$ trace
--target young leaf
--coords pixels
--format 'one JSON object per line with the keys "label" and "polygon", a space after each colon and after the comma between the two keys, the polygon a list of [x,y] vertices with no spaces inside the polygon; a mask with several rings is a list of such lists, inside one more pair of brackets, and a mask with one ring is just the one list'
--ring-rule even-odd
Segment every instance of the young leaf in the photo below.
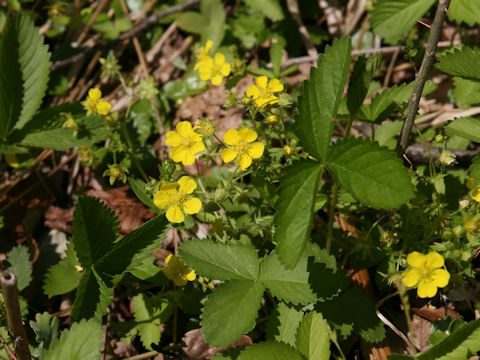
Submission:
{"label": "young leaf", "polygon": [[305,316],[300,324],[297,335],[297,344],[296,348],[309,360],[326,360],[330,359],[330,340],[327,322],[323,318],[321,314],[315,312],[311,312],[305,315]]}
{"label": "young leaf", "polygon": [[230,242],[224,244],[205,239],[194,239],[182,243],[178,250],[180,258],[200,275],[219,280],[230,280],[234,279],[243,280],[258,280],[259,262],[257,252],[253,247],[237,243]]}
{"label": "young leaf", "polygon": [[282,7],[279,2],[279,0],[264,0],[260,1],[250,0],[245,0],[245,3],[250,7],[262,13],[266,17],[270,18],[272,20],[282,20],[284,17]]}
{"label": "young leaf", "polygon": [[288,269],[281,263],[277,254],[273,252],[262,259],[259,279],[267,288],[271,294],[282,300],[297,304],[301,303],[304,304],[315,302],[316,298],[308,282],[309,273],[307,272],[308,260],[306,256],[302,256],[295,267],[292,269]]}
{"label": "young leaf", "polygon": [[241,280],[232,280],[218,286],[212,294],[208,295],[205,305],[202,310],[201,321],[202,329],[207,343],[216,347],[224,347],[233,343],[243,334],[248,332],[254,328],[258,310],[260,309],[264,288],[263,284],[259,281]]}
{"label": "young leaf", "polygon": [[48,350],[43,350],[41,358],[47,360],[63,360],[67,359],[72,360],[99,359],[101,355],[100,351],[103,345],[102,336],[103,331],[100,323],[91,318],[89,321],[84,320],[78,323],[74,323],[69,330],[64,330],[62,333],[60,339],[53,340]]}
{"label": "young leaf", "polygon": [[31,320],[29,323],[31,328],[34,330],[36,337],[36,341],[40,344],[41,348],[48,348],[53,340],[58,339],[60,321],[58,317],[53,317],[48,313],[46,312],[42,314],[38,313],[35,316],[35,321]]}
{"label": "young leaf", "polygon": [[283,302],[280,302],[275,309],[270,315],[266,328],[266,339],[269,340],[286,343],[295,348],[297,329],[299,326],[303,316],[303,312],[298,310],[294,307],[290,306]]}
{"label": "young leaf", "polygon": [[238,358],[238,360],[278,360],[282,359],[295,360],[303,360],[302,356],[294,349],[287,344],[268,341],[266,342],[258,343],[248,347],[244,350],[242,352]]}
{"label": "young leaf", "polygon": [[323,171],[323,166],[316,162],[308,160],[302,160],[293,164],[288,169],[286,173],[281,180],[281,186],[279,192],[278,208],[274,220],[276,226],[274,236],[274,240],[277,244],[277,251],[282,262],[289,268],[293,268],[300,257],[311,232],[310,228],[313,216],[313,209],[315,202],[315,198],[318,188],[319,179]]}
{"label": "young leaf", "polygon": [[32,21],[26,13],[20,12],[11,18],[0,40],[0,139],[5,139],[13,127],[22,127],[30,120],[39,107],[44,96],[49,78],[50,58],[47,45],[44,45],[43,38],[39,33]]}
{"label": "young leaf", "polygon": [[468,140],[480,143],[480,120],[472,117],[462,117],[454,120],[445,126],[445,131],[446,135],[451,136],[459,136]]}
{"label": "young leaf", "polygon": [[430,8],[436,1],[434,0],[378,0],[374,5],[373,9],[371,12],[371,24],[375,33],[383,38],[390,43],[395,43],[401,38],[403,34],[411,29],[416,23]]}
{"label": "young leaf", "polygon": [[299,113],[296,119],[296,132],[304,149],[311,155],[319,159],[325,160],[327,151],[333,131],[333,119],[336,115],[348,74],[351,57],[351,49],[352,47],[350,38],[342,38],[334,41],[331,47],[327,45],[324,56],[319,54],[317,68],[311,68],[310,75],[310,80],[304,83],[304,91],[299,100]]}
{"label": "young leaf", "polygon": [[27,287],[32,279],[32,268],[30,260],[30,255],[27,247],[23,245],[18,245],[8,252],[6,260],[5,269],[14,272],[17,278],[17,285],[18,291],[22,291],[23,289]]}
{"label": "young leaf", "polygon": [[435,65],[437,68],[453,76],[454,76],[469,80],[480,81],[480,63],[478,59],[480,55],[480,49],[464,46],[453,48],[437,54],[437,59],[438,61]]}
{"label": "young leaf", "polygon": [[381,147],[368,139],[350,138],[343,141],[339,141],[332,146],[328,155],[327,166],[341,186],[359,201],[368,206],[386,209],[403,205],[414,196],[412,183],[407,170],[394,152]]}
{"label": "young leaf", "polygon": [[470,26],[480,22],[480,9],[479,4],[473,1],[469,0],[452,0],[448,10],[450,17],[454,19],[458,23],[464,22]]}
{"label": "young leaf", "polygon": [[94,264],[110,250],[117,236],[119,224],[118,220],[114,212],[96,198],[81,196],[75,206],[72,235],[72,239],[78,259],[84,268]]}

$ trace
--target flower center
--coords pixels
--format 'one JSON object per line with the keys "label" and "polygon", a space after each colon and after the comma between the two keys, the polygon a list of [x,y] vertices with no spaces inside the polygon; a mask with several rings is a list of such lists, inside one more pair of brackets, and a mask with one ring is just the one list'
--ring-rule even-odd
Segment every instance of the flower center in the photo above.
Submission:
{"label": "flower center", "polygon": [[179,205],[184,201],[185,195],[177,192],[175,193],[169,194],[169,205]]}
{"label": "flower center", "polygon": [[422,279],[427,282],[433,282],[433,273],[432,269],[425,267],[424,267],[421,272]]}
{"label": "flower center", "polygon": [[240,154],[242,154],[248,152],[248,144],[242,142],[237,145],[236,146],[236,151]]}

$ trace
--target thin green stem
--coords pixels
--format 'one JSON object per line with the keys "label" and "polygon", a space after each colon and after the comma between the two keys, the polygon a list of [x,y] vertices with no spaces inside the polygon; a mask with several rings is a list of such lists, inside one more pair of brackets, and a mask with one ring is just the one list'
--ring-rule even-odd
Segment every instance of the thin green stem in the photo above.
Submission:
{"label": "thin green stem", "polygon": [[410,341],[413,354],[416,355],[417,351],[415,344],[415,339],[413,330],[412,321],[410,314],[411,309],[406,289],[405,288],[402,284],[398,283],[396,283],[399,294],[400,299],[402,303],[404,310],[405,318],[407,323],[408,331],[408,337]]}
{"label": "thin green stem", "polygon": [[328,253],[330,253],[333,240],[333,226],[335,214],[335,208],[337,203],[338,193],[338,185],[335,181],[332,188],[331,203],[330,201],[329,215],[327,231],[327,236],[326,249]]}
{"label": "thin green stem", "polygon": [[133,150],[133,144],[128,133],[124,120],[123,122],[122,120],[120,129],[127,143],[128,149],[128,151],[133,162],[137,169],[138,170],[145,181],[148,182],[149,180],[146,174],[141,166],[140,162]]}

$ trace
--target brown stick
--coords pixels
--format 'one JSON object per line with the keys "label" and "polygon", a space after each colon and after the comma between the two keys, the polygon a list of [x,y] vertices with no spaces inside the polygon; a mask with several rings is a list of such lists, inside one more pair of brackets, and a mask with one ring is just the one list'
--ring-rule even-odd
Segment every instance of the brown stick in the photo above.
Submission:
{"label": "brown stick", "polygon": [[9,332],[13,339],[14,350],[19,360],[31,360],[31,355],[29,349],[28,340],[25,329],[23,326],[22,318],[18,298],[17,279],[15,273],[7,270],[2,272],[0,279],[7,317],[8,328]]}

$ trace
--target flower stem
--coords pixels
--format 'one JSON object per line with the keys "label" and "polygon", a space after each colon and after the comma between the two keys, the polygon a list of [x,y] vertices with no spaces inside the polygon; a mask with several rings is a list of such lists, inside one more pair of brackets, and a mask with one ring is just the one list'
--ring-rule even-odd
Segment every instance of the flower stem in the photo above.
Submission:
{"label": "flower stem", "polygon": [[404,308],[405,319],[406,319],[408,330],[408,337],[410,341],[411,345],[411,349],[414,355],[418,352],[417,351],[415,344],[415,340],[410,312],[410,305],[406,289],[405,288],[398,280],[396,284],[399,294],[400,299]]}
{"label": "flower stem", "polygon": [[137,169],[140,173],[144,180],[147,182],[149,181],[147,176],[142,167],[138,158],[134,152],[133,149],[133,145],[129,135],[124,121],[121,121],[121,125],[120,129],[122,134],[124,137],[127,143],[128,149],[128,153],[129,153],[132,160]]}

